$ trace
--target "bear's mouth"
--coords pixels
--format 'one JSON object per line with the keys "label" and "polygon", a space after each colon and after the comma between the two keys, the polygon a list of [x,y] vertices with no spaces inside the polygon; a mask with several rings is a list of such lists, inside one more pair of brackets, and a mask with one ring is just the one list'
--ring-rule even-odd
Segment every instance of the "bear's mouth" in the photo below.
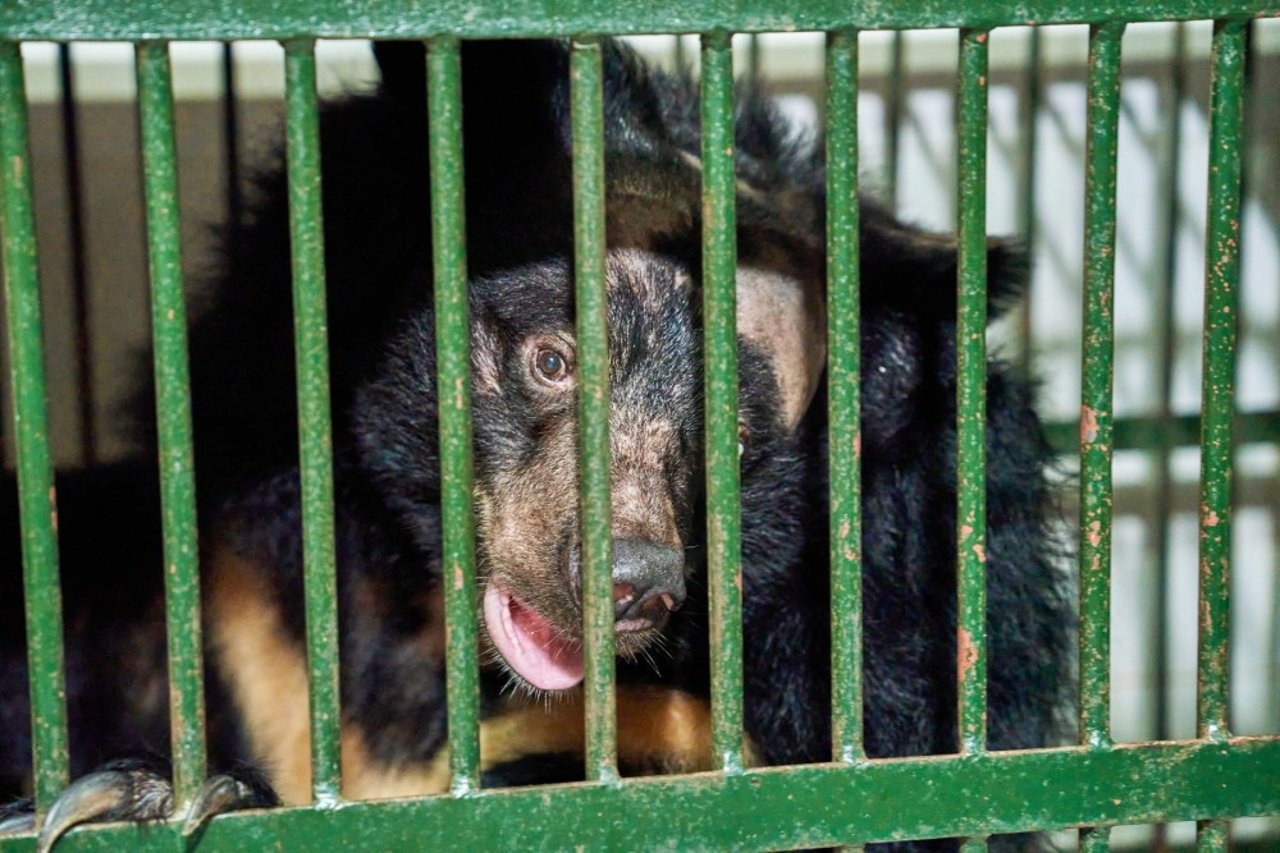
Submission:
{"label": "bear's mouth", "polygon": [[532,607],[518,599],[495,578],[490,578],[484,594],[483,610],[487,631],[493,643],[509,667],[521,678],[535,688],[548,691],[563,691],[574,687],[582,681],[584,672],[583,651],[580,643],[566,637]]}

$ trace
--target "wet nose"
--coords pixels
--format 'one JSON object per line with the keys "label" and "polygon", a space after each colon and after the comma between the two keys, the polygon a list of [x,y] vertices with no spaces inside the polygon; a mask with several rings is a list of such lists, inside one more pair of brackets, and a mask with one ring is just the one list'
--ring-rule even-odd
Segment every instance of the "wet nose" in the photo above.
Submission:
{"label": "wet nose", "polygon": [[648,540],[620,538],[613,542],[613,587],[616,627],[618,631],[636,631],[648,628],[682,605],[685,599],[684,562],[683,551],[676,547],[658,544]]}

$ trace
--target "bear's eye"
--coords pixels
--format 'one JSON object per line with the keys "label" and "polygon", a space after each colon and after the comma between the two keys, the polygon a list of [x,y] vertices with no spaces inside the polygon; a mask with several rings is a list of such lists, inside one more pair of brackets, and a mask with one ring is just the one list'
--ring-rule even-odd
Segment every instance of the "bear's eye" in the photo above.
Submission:
{"label": "bear's eye", "polygon": [[535,352],[533,360],[533,369],[536,377],[545,383],[559,384],[568,379],[570,372],[567,359],[558,351],[549,347],[542,347]]}

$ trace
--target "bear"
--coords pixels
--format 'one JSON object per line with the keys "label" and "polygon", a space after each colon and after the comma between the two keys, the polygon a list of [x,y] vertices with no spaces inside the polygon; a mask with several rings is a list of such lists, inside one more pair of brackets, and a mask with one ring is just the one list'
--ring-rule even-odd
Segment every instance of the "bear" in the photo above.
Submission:
{"label": "bear", "polygon": [[[560,42],[465,43],[463,80],[479,591],[486,659],[482,690],[486,785],[581,779],[580,638],[572,323],[572,249],[567,48]],[[381,43],[381,89],[325,106],[321,129],[337,500],[345,794],[354,798],[430,793],[447,784],[439,564],[440,536],[425,80],[421,45]],[[652,70],[622,44],[604,41],[613,510],[619,661],[619,754],[625,774],[709,769],[707,623],[701,481],[700,177],[697,86],[689,76]],[[821,145],[793,134],[765,99],[744,87],[735,101],[745,728],[752,760],[763,765],[819,762],[831,759],[826,467],[824,177]],[[191,331],[191,359],[213,767],[259,766],[266,781],[243,783],[241,803],[308,801],[309,785],[287,205],[283,172],[265,170],[245,220],[229,230],[222,266]],[[955,242],[908,227],[866,201],[861,209],[864,695],[865,744],[871,757],[955,752]],[[1029,382],[996,358],[988,365],[988,573],[990,745],[998,749],[1042,746],[1056,739],[1067,679],[1072,613],[1046,531],[1046,455]],[[1026,265],[1008,244],[992,242],[988,258],[992,316],[1019,295]],[[163,769],[137,762],[91,777],[127,817],[139,777],[163,787]],[[164,750],[163,707],[139,725],[153,734],[121,751]],[[46,837],[96,815],[69,809]],[[140,418],[141,456],[154,444]],[[74,765],[78,776],[102,759],[96,755]]]}

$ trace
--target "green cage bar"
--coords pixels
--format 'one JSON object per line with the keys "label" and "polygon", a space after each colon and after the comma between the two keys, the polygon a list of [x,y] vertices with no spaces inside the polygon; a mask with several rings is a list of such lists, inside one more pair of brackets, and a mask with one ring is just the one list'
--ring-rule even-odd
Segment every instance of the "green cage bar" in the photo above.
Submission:
{"label": "green cage bar", "polygon": [[336,596],[335,531],[328,355],[315,45],[309,38],[285,42],[288,189],[290,216],[303,530],[304,577],[313,795],[318,806],[337,802],[341,788],[338,647]]}
{"label": "green cage bar", "polygon": [[461,66],[458,40],[444,36],[427,44],[427,67],[435,321],[437,338],[439,426],[443,536],[442,572],[446,615],[446,669],[450,762],[453,794],[463,795],[480,789],[478,724],[479,710],[478,620],[476,612],[475,545],[473,510],[473,468],[468,293],[465,240],[465,214],[461,95]]}
{"label": "green cage bar", "polygon": [[602,51],[597,39],[575,39],[571,51],[571,114],[573,145],[573,166],[578,399],[579,407],[579,468],[585,669],[586,777],[609,781],[617,779],[613,585],[612,576],[611,507],[610,390],[605,262],[605,191],[604,176]]}
{"label": "green cage bar", "polygon": [[1084,283],[1080,449],[1079,567],[1080,575],[1080,743],[1100,747],[1110,745],[1110,589],[1111,585],[1114,330],[1114,290],[1116,227],[1116,194],[1122,24],[1107,24],[1091,28],[1088,64],[1085,175]]}
{"label": "green cage bar", "polygon": [[[440,839],[452,850],[504,849],[532,838],[544,849],[785,849],[917,838],[940,838],[1093,825],[1272,814],[1280,810],[1280,737],[1254,737],[1227,743],[1201,741],[1129,745],[1103,750],[1081,747],[867,762],[863,765],[825,764],[763,769],[736,775],[711,773],[627,780],[622,786],[569,784],[515,789],[466,798],[434,797],[344,804],[340,809],[288,808],[220,817],[208,825],[200,842],[212,849],[273,849],[330,853],[340,845],[369,849],[420,849],[426,839]],[[173,851],[177,827],[115,825],[83,827],[59,842],[60,851]],[[0,842],[6,853],[29,853],[36,845],[30,835]]]}
{"label": "green cage bar", "polygon": [[709,591],[713,749],[724,770],[731,773],[742,769],[742,692],[740,498],[738,439],[736,303],[736,249],[732,58],[730,34],[722,31],[702,36],[701,65],[701,137],[703,176],[703,275],[704,361],[706,376],[707,563]]}
{"label": "green cage bar", "polygon": [[1229,824],[1226,820],[1200,821],[1197,826],[1196,849],[1197,853],[1226,853],[1230,845]]}
{"label": "green cage bar", "polygon": [[858,154],[857,136],[858,32],[849,28],[827,35],[826,52],[827,273],[829,358],[828,387],[831,565],[832,723],[834,761],[855,761],[865,757],[862,718],[862,687],[860,395]]}
{"label": "green cage bar", "polygon": [[957,555],[958,559],[957,688],[960,751],[967,755],[986,749],[987,668],[986,651],[986,478],[985,474],[987,273],[986,187],[988,31],[966,30],[960,34],[960,73],[957,96],[959,256],[957,298]]}
{"label": "green cage bar", "polygon": [[341,0],[282,3],[277,0],[192,0],[171,4],[148,0],[81,0],[75,3],[12,3],[0,19],[0,40],[250,39],[289,38],[304,34],[319,38],[393,37],[418,39],[447,34],[468,38],[570,36],[584,34],[637,35],[670,32],[674,24],[684,33],[829,31],[849,26],[871,29],[949,28],[1092,23],[1117,20],[1195,20],[1275,13],[1265,0],[974,0],[952,3],[887,3],[876,0],[775,0],[747,4],[723,2],[691,4],[684,0],[654,0],[641,4],[615,4],[589,0],[550,0],[532,5],[477,1],[465,9],[435,0],[400,0],[394,3],[357,3]]}
{"label": "green cage bar", "polygon": [[1110,849],[1110,827],[1092,827],[1081,830],[1079,834],[1079,847],[1080,853],[1107,853]]}
{"label": "green cage bar", "polygon": [[1235,352],[1237,344],[1240,219],[1241,148],[1243,137],[1244,62],[1246,29],[1243,20],[1216,22],[1213,36],[1205,284],[1201,438],[1199,575],[1200,579],[1197,723],[1198,737],[1214,739],[1228,738],[1229,619],[1231,523]]}
{"label": "green cage bar", "polygon": [[85,233],[83,209],[82,168],[78,110],[75,93],[71,45],[65,42],[58,45],[58,57],[60,92],[60,109],[62,124],[64,181],[67,198],[68,217],[67,224],[76,352],[77,426],[81,457],[85,465],[93,464],[98,457],[95,429],[94,407],[95,391],[92,380],[92,353],[88,298],[88,282],[85,254]]}
{"label": "green cage bar", "polygon": [[19,495],[29,687],[31,698],[35,803],[39,814],[45,813],[68,780],[68,744],[55,497],[49,443],[40,293],[22,57],[18,44],[0,41],[0,190],[3,194],[0,217],[3,242],[4,291]]}
{"label": "green cage bar", "polygon": [[175,801],[190,802],[205,779],[205,722],[195,486],[187,356],[186,315],[183,288],[172,79],[168,43],[143,41],[136,48],[137,76],[151,302],[162,515],[171,735]]}

